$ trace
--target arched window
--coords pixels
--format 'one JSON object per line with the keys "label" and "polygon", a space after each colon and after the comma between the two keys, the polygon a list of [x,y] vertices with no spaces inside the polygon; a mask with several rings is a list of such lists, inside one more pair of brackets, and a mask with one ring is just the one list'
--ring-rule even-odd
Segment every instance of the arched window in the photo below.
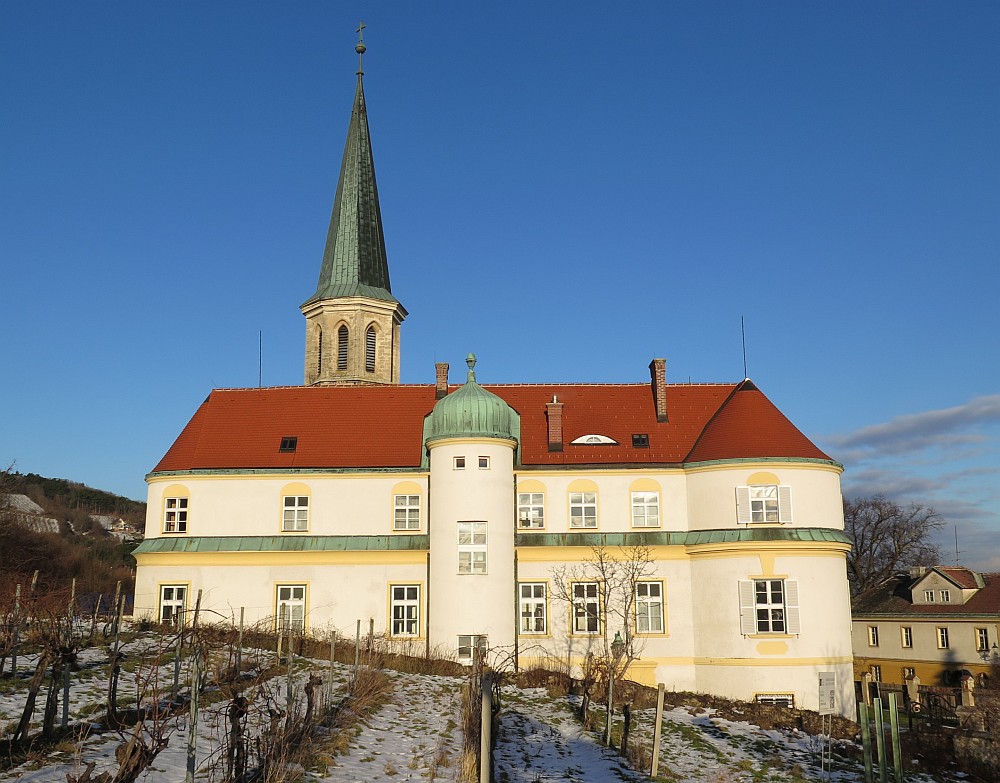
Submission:
{"label": "arched window", "polygon": [[349,333],[346,325],[341,325],[338,330],[338,343],[337,366],[337,371],[346,371],[348,368],[348,351]]}
{"label": "arched window", "polygon": [[375,372],[376,346],[376,334],[373,326],[369,326],[366,333],[366,372]]}

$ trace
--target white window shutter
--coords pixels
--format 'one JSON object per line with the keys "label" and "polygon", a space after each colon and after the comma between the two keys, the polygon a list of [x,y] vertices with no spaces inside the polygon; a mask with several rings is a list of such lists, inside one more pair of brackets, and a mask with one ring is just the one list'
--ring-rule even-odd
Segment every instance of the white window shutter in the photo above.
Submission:
{"label": "white window shutter", "polygon": [[741,632],[744,635],[751,635],[757,632],[756,624],[755,599],[754,585],[753,581],[739,581],[740,624]]}
{"label": "white window shutter", "polygon": [[801,633],[798,589],[798,585],[797,581],[786,580],[784,585],[785,593],[786,629],[788,633],[797,635]]}
{"label": "white window shutter", "polygon": [[779,485],[778,489],[779,507],[779,522],[784,523],[790,523],[792,520],[792,513],[791,490],[790,486],[784,485]]}
{"label": "white window shutter", "polygon": [[752,520],[750,499],[749,486],[738,486],[736,489],[737,511],[737,522],[740,524],[750,524]]}

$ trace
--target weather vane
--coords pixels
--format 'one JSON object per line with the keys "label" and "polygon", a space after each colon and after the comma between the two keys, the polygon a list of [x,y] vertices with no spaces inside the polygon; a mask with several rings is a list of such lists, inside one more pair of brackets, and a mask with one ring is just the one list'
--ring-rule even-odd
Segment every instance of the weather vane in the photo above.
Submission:
{"label": "weather vane", "polygon": [[358,75],[363,75],[362,61],[363,55],[366,51],[366,47],[363,41],[363,30],[365,29],[366,25],[361,21],[356,31],[359,37],[358,42],[355,48],[359,56],[359,66]]}

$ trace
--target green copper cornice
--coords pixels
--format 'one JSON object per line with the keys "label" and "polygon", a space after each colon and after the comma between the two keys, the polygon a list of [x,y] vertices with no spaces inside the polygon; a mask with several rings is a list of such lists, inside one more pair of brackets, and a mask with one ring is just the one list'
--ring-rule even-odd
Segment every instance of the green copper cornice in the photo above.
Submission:
{"label": "green copper cornice", "polygon": [[736,543],[758,544],[768,542],[824,542],[850,545],[850,539],[843,531],[825,528],[800,528],[784,526],[780,527],[752,527],[736,529],[719,529],[684,532],[649,531],[622,533],[517,533],[515,543],[517,547],[549,546],[616,547],[649,546],[693,546],[707,544]]}
{"label": "green copper cornice", "polygon": [[201,536],[159,537],[145,540],[133,553],[137,554],[190,552],[284,552],[307,551],[425,551],[429,549],[429,535],[386,535],[370,536],[360,535],[318,536],[293,534],[282,536]]}
{"label": "green copper cornice", "polygon": [[316,292],[303,306],[321,300],[357,296],[397,303],[391,292],[385,245],[362,81],[362,75],[359,71],[356,91],[322,264]]}

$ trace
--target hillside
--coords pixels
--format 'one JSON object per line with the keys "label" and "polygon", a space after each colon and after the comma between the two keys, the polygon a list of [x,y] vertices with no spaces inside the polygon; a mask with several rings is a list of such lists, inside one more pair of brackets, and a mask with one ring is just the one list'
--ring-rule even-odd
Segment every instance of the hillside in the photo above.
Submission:
{"label": "hillside", "polygon": [[[77,579],[77,593],[113,593],[118,580],[131,590],[134,564],[130,554],[138,543],[136,535],[124,531],[142,531],[144,523],[145,504],[76,482],[4,470],[0,475],[0,550],[4,555],[0,564],[0,590],[12,589],[16,584],[28,585],[37,570],[39,589],[50,591],[69,590],[72,580]],[[108,529],[116,528],[116,535]]]}

